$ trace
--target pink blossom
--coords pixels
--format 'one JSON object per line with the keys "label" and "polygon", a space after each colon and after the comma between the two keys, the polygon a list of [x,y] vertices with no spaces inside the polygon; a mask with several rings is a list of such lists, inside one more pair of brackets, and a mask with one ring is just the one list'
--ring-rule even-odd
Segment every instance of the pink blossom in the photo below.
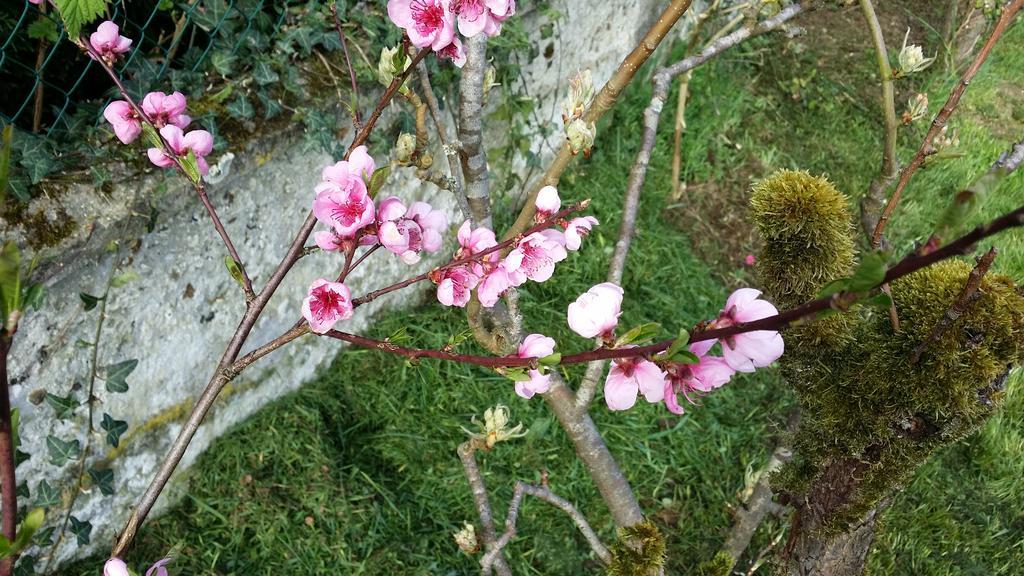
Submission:
{"label": "pink blossom", "polygon": [[172,124],[182,129],[186,128],[191,121],[190,117],[184,114],[187,102],[185,96],[176,91],[169,95],[162,92],[150,92],[144,97],[141,108],[156,127],[161,128],[168,124]]}
{"label": "pink blossom", "polygon": [[572,251],[578,250],[581,244],[583,238],[589,234],[593,226],[598,225],[599,221],[595,217],[589,216],[575,218],[570,221],[565,230],[565,248]]}
{"label": "pink blossom", "polygon": [[499,264],[488,272],[481,280],[477,288],[477,295],[481,305],[487,308],[493,307],[504,292],[509,289],[513,285],[504,264]]}
{"label": "pink blossom", "polygon": [[552,186],[544,186],[538,193],[535,203],[536,211],[535,220],[539,222],[546,220],[559,211],[561,204],[560,198],[556,189]]}
{"label": "pink blossom", "polygon": [[333,182],[345,187],[351,175],[364,180],[364,184],[370,180],[375,170],[375,162],[369,154],[365,145],[361,145],[352,150],[347,160],[342,160],[330,166],[325,167],[322,171],[322,180],[326,182]]}
{"label": "pink blossom", "polygon": [[606,282],[593,287],[568,306],[568,324],[573,331],[586,338],[603,337],[610,337],[617,324],[621,311],[621,304],[623,296],[622,288],[613,283]]}
{"label": "pink blossom", "polygon": [[716,340],[709,340],[695,343],[689,346],[689,351],[698,356],[699,360],[698,364],[672,364],[668,366],[666,372],[667,376],[665,384],[665,403],[670,412],[681,415],[685,410],[679,405],[677,394],[681,393],[690,404],[695,404],[693,397],[699,393],[706,393],[727,383],[735,372],[723,358],[706,355]]}
{"label": "pink blossom", "polygon": [[344,243],[345,239],[340,237],[332,230],[320,231],[314,233],[314,241],[318,247],[325,251],[331,252],[336,251],[341,251],[345,248]]}
{"label": "pink blossom", "polygon": [[479,284],[480,280],[470,269],[464,266],[444,269],[441,273],[437,293],[438,301],[444,305],[451,306],[464,307],[470,299],[472,290]]}
{"label": "pink blossom", "polygon": [[128,102],[121,100],[111,101],[105,109],[103,115],[106,120],[111,124],[117,138],[124,144],[129,144],[135,140],[141,133],[142,129],[140,119]]}
{"label": "pink blossom", "polygon": [[412,44],[420,49],[429,46],[435,51],[439,51],[451,44],[455,36],[454,25],[454,16],[450,10],[448,0],[388,0],[388,14],[393,23],[399,27],[405,29]]}
{"label": "pink blossom", "polygon": [[[479,227],[474,230],[471,229],[471,222],[467,219],[458,230],[457,238],[461,248],[455,254],[455,259],[463,259],[480,253],[497,245],[496,237],[493,231],[485,227]],[[492,265],[496,265],[500,260],[499,251],[494,251],[483,257],[481,262],[473,262],[474,273],[481,277]]]}
{"label": "pink blossom", "polygon": [[160,560],[151,566],[146,572],[145,576],[168,576],[168,572],[165,566],[172,560],[169,556]]}
{"label": "pink blossom", "polygon": [[129,576],[129,571],[125,562],[119,558],[109,558],[104,565],[103,576]]}
{"label": "pink blossom", "polygon": [[[784,342],[778,331],[760,330],[738,334],[725,338],[722,342],[723,356],[731,368],[743,372],[752,372],[757,368],[768,366],[784,353]],[[718,318],[711,323],[712,328],[724,328],[739,323],[753,321],[778,314],[777,309],[769,302],[759,299],[760,291],[749,288],[741,288],[731,294]]]}
{"label": "pink blossom", "polygon": [[665,374],[657,365],[650,361],[642,358],[623,358],[615,360],[606,379],[604,389],[605,399],[609,409],[618,411],[629,409],[635,404],[638,393],[642,393],[649,403],[661,402],[664,398],[665,388]]}
{"label": "pink blossom", "polygon": [[443,212],[434,210],[425,202],[415,202],[407,209],[397,197],[389,197],[381,203],[378,210],[378,237],[381,244],[394,253],[400,256],[405,263],[411,264],[418,262],[422,251],[435,252],[442,246],[442,230],[447,227],[447,217]]}
{"label": "pink blossom", "polygon": [[458,37],[454,37],[452,43],[440,50],[436,51],[437,57],[450,59],[455,66],[459,68],[463,67],[466,61],[467,56],[462,43]]}
{"label": "pink blossom", "polygon": [[514,0],[451,0],[451,10],[457,15],[459,32],[467,37],[472,37],[478,34],[483,33],[489,36],[495,36],[501,32],[501,22],[513,14],[515,10]]}
{"label": "pink blossom", "polygon": [[90,35],[90,44],[93,50],[102,58],[108,62],[113,62],[119,55],[128,51],[132,43],[132,40],[119,34],[119,27],[111,21],[105,21],[98,26],[97,30]]}
{"label": "pink blossom", "polygon": [[[204,130],[193,130],[186,134],[177,125],[169,124],[160,129],[160,134],[166,142],[171,151],[177,156],[182,157],[187,155],[190,150],[195,154],[200,174],[206,175],[208,171],[208,166],[204,158],[213,150],[213,139],[211,134]],[[174,159],[161,148],[148,148],[147,153],[149,158],[154,165],[166,168],[174,165]]]}
{"label": "pink blossom", "polygon": [[520,285],[528,279],[538,282],[544,282],[552,276],[557,262],[563,261],[567,257],[564,235],[556,230],[549,229],[533,233],[522,239],[516,247],[505,257],[504,264],[509,274],[509,278],[514,286]]}
{"label": "pink blossom", "polygon": [[34,5],[40,5],[45,0],[29,0],[30,3]]}
{"label": "pink blossom", "polygon": [[316,195],[312,209],[315,216],[319,221],[331,227],[336,235],[342,238],[354,238],[360,230],[374,222],[375,211],[373,202],[367,192],[365,183],[362,178],[347,171],[334,174],[331,180],[327,180],[316,186]]}
{"label": "pink blossom", "polygon": [[343,283],[331,282],[321,278],[312,283],[302,306],[302,315],[308,321],[312,331],[319,334],[323,334],[331,330],[338,321],[350,319],[353,314],[353,307],[349,290]]}
{"label": "pink blossom", "polygon": [[754,255],[752,254],[747,254],[744,260],[745,264],[748,266],[752,266],[754,265],[756,260]]}
{"label": "pink blossom", "polygon": [[[530,334],[524,338],[523,342],[519,345],[516,356],[520,358],[543,358],[553,354],[556,343],[552,338],[539,334]],[[516,381],[515,390],[518,395],[527,399],[531,398],[534,394],[547,392],[550,387],[550,374],[542,374],[539,370],[528,370],[530,381]]]}

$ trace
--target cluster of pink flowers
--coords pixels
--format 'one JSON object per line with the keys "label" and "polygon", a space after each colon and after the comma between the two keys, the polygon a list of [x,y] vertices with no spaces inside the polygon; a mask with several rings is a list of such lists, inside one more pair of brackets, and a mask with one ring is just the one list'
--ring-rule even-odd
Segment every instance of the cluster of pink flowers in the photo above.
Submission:
{"label": "cluster of pink flowers", "polygon": [[[130,576],[135,573],[130,571],[126,563],[119,558],[111,558],[105,563],[103,571],[103,576]],[[169,576],[166,566],[172,559],[168,557],[160,560],[154,564],[146,571],[145,576]]]}
{"label": "cluster of pink flowers", "polygon": [[[582,239],[599,221],[590,216],[559,222],[565,231],[549,228],[535,232],[521,239],[503,259],[497,249],[467,264],[442,269],[435,280],[438,284],[438,299],[443,305],[463,307],[469,302],[472,290],[476,289],[479,302],[485,307],[493,307],[507,289],[521,285],[528,281],[543,282],[551,278],[557,263],[567,258],[568,251],[579,249]],[[472,228],[470,221],[465,221],[458,231],[459,248],[455,254],[456,261],[480,254],[498,245],[494,232],[484,227]],[[542,189],[537,199],[537,222],[545,222],[558,212],[561,203],[556,189],[549,186]]]}
{"label": "cluster of pink flowers", "polygon": [[[200,174],[207,175],[208,165],[204,158],[213,150],[213,137],[207,130],[184,131],[192,121],[186,113],[187,102],[185,96],[176,91],[170,94],[158,91],[148,93],[142,100],[141,112],[126,100],[114,100],[104,109],[103,116],[111,125],[117,138],[124,144],[130,144],[141,135],[143,119],[158,130],[168,149],[153,146],[147,150],[148,157],[154,165],[164,168],[175,166],[177,157],[186,156],[191,152],[195,155]],[[117,25],[110,21],[102,22],[90,38],[90,46],[109,66],[121,54],[127,51],[133,41],[120,35]]]}
{"label": "cluster of pink flowers", "polygon": [[[641,393],[649,403],[664,402],[671,413],[682,414],[678,398],[679,393],[690,403],[700,394],[709,392],[727,383],[735,372],[750,372],[769,365],[781,356],[784,350],[783,339],[777,331],[753,331],[721,339],[722,357],[714,356],[709,353],[718,340],[707,340],[691,343],[688,349],[699,361],[689,364],[655,358],[635,357],[615,359],[605,382],[604,395],[608,407],[613,410],[625,410],[632,407]],[[573,331],[586,338],[598,338],[607,346],[615,341],[614,331],[621,313],[623,290],[613,283],[603,283],[591,288],[568,307],[568,324]],[[744,287],[732,293],[716,319],[709,323],[709,328],[724,328],[739,323],[748,322],[777,314],[776,308],[767,301],[759,299],[760,291]]]}
{"label": "cluster of pink flowers", "polygon": [[[376,204],[367,189],[377,165],[364,146],[358,146],[347,158],[323,169],[321,183],[316,186],[312,209],[314,216],[329,229],[314,233],[315,243],[325,251],[348,252],[359,246],[382,246],[399,257],[405,264],[413,264],[419,261],[423,252],[435,253],[442,247],[442,235],[448,225],[447,216],[424,202],[414,202],[407,207],[398,197],[389,197]],[[303,304],[302,313],[315,333],[325,333],[332,329],[337,322],[352,317],[353,307],[349,289],[342,283],[320,278],[311,285]]]}
{"label": "cluster of pink flowers", "polygon": [[459,33],[468,38],[482,33],[492,37],[500,33],[502,22],[515,13],[515,0],[388,0],[388,15],[395,25],[405,30],[411,43],[418,48],[430,47],[441,57],[451,59],[459,68],[464,64],[466,58],[462,42],[456,33],[456,26]]}

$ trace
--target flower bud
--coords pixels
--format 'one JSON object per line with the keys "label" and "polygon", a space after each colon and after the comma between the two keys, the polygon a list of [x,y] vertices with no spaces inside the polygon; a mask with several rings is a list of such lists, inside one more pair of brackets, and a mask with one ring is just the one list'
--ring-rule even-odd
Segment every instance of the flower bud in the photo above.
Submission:
{"label": "flower bud", "polygon": [[948,125],[942,127],[939,133],[936,137],[933,144],[936,152],[941,152],[947,149],[959,146],[960,142],[958,133],[956,130],[950,131]]}
{"label": "flower bud", "polygon": [[384,47],[381,52],[380,59],[378,65],[378,81],[385,86],[389,86],[396,76],[408,68],[411,63],[411,59],[405,54],[401,47],[390,48]]}
{"label": "flower bud", "polygon": [[488,66],[484,73],[483,88],[483,94],[485,98],[487,96],[491,88],[500,85],[496,80],[497,72],[495,66]]}
{"label": "flower bud", "polygon": [[398,137],[395,149],[396,159],[401,163],[406,164],[410,162],[415,151],[416,147],[416,139],[413,134],[402,132]]}
{"label": "flower bud", "polygon": [[476,535],[474,525],[469,523],[465,523],[463,528],[452,535],[455,541],[460,550],[468,554],[473,554],[480,550],[480,545]]}
{"label": "flower bud", "polygon": [[596,126],[593,122],[589,123],[585,122],[582,118],[577,118],[569,123],[566,127],[566,136],[569,143],[572,154],[575,155],[582,151],[585,155],[589,155],[590,148],[593,146],[596,135]]}
{"label": "flower bud", "polygon": [[925,57],[921,47],[916,45],[907,45],[907,40],[909,37],[910,30],[908,29],[904,42],[898,57],[898,68],[894,73],[895,78],[905,76],[922,71],[930,66],[935,59],[934,57],[930,58]]}
{"label": "flower bud", "polygon": [[594,88],[590,69],[579,72],[569,80],[569,90],[566,98],[562,105],[563,117],[563,122],[569,124],[574,120],[582,117],[594,96]]}
{"label": "flower bud", "polygon": [[463,429],[473,440],[482,441],[486,449],[490,450],[499,442],[521,437],[526,434],[521,423],[509,429],[510,414],[508,408],[502,404],[486,410],[484,414],[484,419],[482,423],[474,417],[471,421],[480,428],[481,432],[473,432]]}
{"label": "flower bud", "polygon": [[929,103],[927,94],[923,93],[919,93],[910,98],[907,103],[907,107],[903,114],[902,118],[903,124],[908,125],[924,117],[928,114],[928,107]]}

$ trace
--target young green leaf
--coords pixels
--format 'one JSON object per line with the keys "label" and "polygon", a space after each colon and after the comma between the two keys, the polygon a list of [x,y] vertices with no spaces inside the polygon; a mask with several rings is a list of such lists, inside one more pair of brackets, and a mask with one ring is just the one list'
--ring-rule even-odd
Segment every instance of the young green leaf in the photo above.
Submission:
{"label": "young green leaf", "polygon": [[685,328],[681,328],[677,337],[665,351],[657,355],[657,359],[670,359],[685,347],[689,342],[690,335]]}
{"label": "young green leaf", "polygon": [[43,508],[36,508],[27,513],[17,530],[15,540],[12,547],[12,553],[17,553],[29,546],[31,543],[32,538],[35,533],[41,526],[44,520],[45,514]]}
{"label": "young green leaf", "polygon": [[531,380],[531,377],[527,374],[525,369],[521,368],[516,368],[514,369],[502,369],[498,371],[504,376],[515,382],[526,382]]}
{"label": "young green leaf", "polygon": [[50,458],[50,462],[55,466],[60,467],[69,461],[77,459],[82,451],[79,440],[65,441],[50,433],[47,437],[47,447]]}
{"label": "young green leaf", "polygon": [[54,0],[66,28],[69,38],[77,38],[81,32],[84,25],[88,24],[106,11],[106,0]]}
{"label": "young green leaf", "polygon": [[134,371],[138,364],[138,359],[131,359],[110,365],[105,368],[106,376],[106,387],[108,391],[118,393],[127,392],[129,388],[126,378]]}
{"label": "young green leaf", "polygon": [[639,344],[647,342],[654,339],[660,331],[660,324],[654,323],[646,323],[632,328],[616,340],[615,347],[619,347],[629,344]]}
{"label": "young green leaf", "polygon": [[23,292],[22,301],[25,308],[31,307],[34,310],[38,311],[41,307],[45,298],[46,293],[45,288],[41,283],[31,283]]}
{"label": "young green leaf", "polygon": [[194,184],[199,184],[201,176],[195,154],[193,150],[190,149],[187,155],[183,157],[179,157],[182,167],[186,175]]}
{"label": "young green leaf", "polygon": [[44,39],[52,43],[59,39],[59,33],[55,22],[49,18],[42,15],[28,26],[27,31],[28,36],[33,39]]}
{"label": "young green leaf", "polygon": [[538,361],[541,366],[553,366],[558,365],[561,361],[562,354],[556,352],[549,355],[541,358],[540,357]]}
{"label": "young green leaf", "polygon": [[386,182],[390,172],[390,166],[385,165],[376,169],[367,185],[368,192],[371,197],[375,197],[378,192],[382,189]]}
{"label": "young green leaf", "polygon": [[244,287],[244,277],[242,271],[241,264],[233,259],[230,255],[224,255],[224,263],[230,275],[239,285]]}
{"label": "young green leaf", "polygon": [[863,292],[871,289],[881,284],[885,277],[886,270],[887,254],[883,252],[870,252],[862,256],[861,260],[853,274],[849,279],[849,290],[856,292]]}
{"label": "young green leaf", "polygon": [[115,419],[105,412],[101,422],[101,427],[106,433],[106,442],[116,449],[119,445],[120,437],[127,431],[128,425],[126,421],[119,420]]}
{"label": "young green leaf", "polygon": [[7,325],[13,311],[20,309],[21,289],[21,256],[18,248],[14,241],[10,240],[5,243],[0,251],[0,301],[2,301],[3,322],[5,327],[9,330],[14,327]]}

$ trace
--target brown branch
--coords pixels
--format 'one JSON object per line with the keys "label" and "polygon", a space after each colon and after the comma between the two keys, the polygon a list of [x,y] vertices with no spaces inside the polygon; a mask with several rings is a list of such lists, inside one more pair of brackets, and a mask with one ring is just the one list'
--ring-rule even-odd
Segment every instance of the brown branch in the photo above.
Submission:
{"label": "brown branch", "polygon": [[860,204],[862,229],[866,235],[870,235],[877,223],[884,199],[884,192],[896,177],[898,173],[896,150],[898,122],[895,109],[894,80],[884,36],[871,0],[859,0],[866,23],[871,33],[881,82],[881,103],[884,125],[884,144],[880,172],[872,181]]}
{"label": "brown branch", "polygon": [[[130,544],[183,456],[191,440],[213,405],[220,392],[236,373],[231,369],[253,327],[282,281],[304,252],[304,247],[316,223],[315,217],[310,211],[281,261],[264,287],[250,304],[230,340],[214,373],[161,464],[153,479],[133,510],[112,549],[111,556],[120,556]],[[397,75],[385,91],[373,112],[353,139],[346,157],[357,147],[365,143],[384,109],[407,78],[409,69]],[[428,54],[430,50],[420,50],[413,58],[412,67]],[[280,346],[283,342],[275,346],[264,346],[259,349],[264,355]]]}
{"label": "brown branch", "polygon": [[544,501],[561,510],[570,517],[602,563],[608,565],[611,561],[611,554],[601,541],[584,516],[568,501],[554,493],[545,485],[540,486],[528,484],[521,481],[516,481],[512,499],[509,506],[505,522],[505,531],[496,541],[492,549],[483,556],[480,562],[485,571],[500,556],[501,550],[505,548],[516,535],[519,510],[523,499],[525,495],[530,495]]}
{"label": "brown branch", "polygon": [[[2,518],[0,518],[0,530],[10,543],[15,541],[17,518],[17,496],[14,436],[12,421],[10,398],[10,386],[8,374],[8,357],[13,341],[14,334],[4,330],[0,338],[0,377],[3,383],[3,389],[0,393],[0,506],[2,506]],[[13,568],[15,556],[0,559],[0,576],[10,576]]]}
{"label": "brown branch", "polygon": [[433,173],[418,176],[450,190],[455,197],[461,212],[466,219],[471,218],[471,211],[463,191],[461,170],[457,151],[453,146],[449,145],[447,128],[444,122],[430,81],[428,69],[424,61],[417,64],[417,71],[420,81],[423,97],[435,125],[441,147],[449,165],[450,177],[445,181],[448,186],[442,186],[439,181],[435,181]]}
{"label": "brown branch", "polygon": [[983,278],[991,266],[997,254],[997,250],[994,247],[978,259],[976,265],[969,274],[966,284],[956,299],[932,329],[925,340],[916,347],[910,361],[911,366],[917,364],[921,357],[930,345],[938,341],[949,328],[980,296],[978,292]]}
{"label": "brown branch", "polygon": [[359,105],[358,107],[359,95],[358,86],[354,69],[352,65],[348,49],[346,37],[342,30],[337,11],[336,1],[332,1],[330,8],[332,15],[335,29],[336,29],[344,54],[346,64],[349,74],[353,96],[353,101],[352,106],[354,119],[357,126],[360,124]]}
{"label": "brown branch", "polygon": [[1024,5],[1024,0],[1013,0],[1004,8],[998,21],[986,42],[960,80],[951,91],[946,102],[934,120],[919,149],[909,165],[902,170],[896,187],[884,208],[871,236],[872,249],[876,249],[880,246],[883,232],[911,177],[923,163],[926,157],[934,153],[933,142],[957,107],[961,98],[968,86],[990,54],[995,45],[1012,22],[1016,15]]}
{"label": "brown branch", "polygon": [[[35,90],[32,129],[32,133],[39,133],[41,127],[42,115],[44,104],[43,66],[45,62],[48,43],[45,38],[40,38],[38,42],[35,66],[36,80],[37,84]],[[47,5],[45,2],[38,5],[40,12],[45,15],[47,10]]]}
{"label": "brown branch", "polygon": [[492,568],[497,570],[499,576],[511,576],[511,571],[501,554],[500,548],[496,548],[496,533],[494,525],[493,515],[487,489],[475,458],[476,444],[471,440],[459,445],[457,451],[473,496],[482,528],[482,534],[483,546],[491,560],[486,565],[481,561],[483,575],[488,575],[492,573]]}
{"label": "brown branch", "polygon": [[[623,61],[598,93],[590,107],[583,116],[583,120],[588,123],[596,123],[616,102],[620,94],[630,82],[638,70],[643,65],[691,4],[691,0],[673,0],[646,34],[642,40]],[[543,186],[556,186],[573,156],[568,143],[564,143],[551,163],[543,177],[535,184],[516,220],[503,236],[507,239],[517,235],[529,227],[536,210],[535,203],[537,195]]]}

